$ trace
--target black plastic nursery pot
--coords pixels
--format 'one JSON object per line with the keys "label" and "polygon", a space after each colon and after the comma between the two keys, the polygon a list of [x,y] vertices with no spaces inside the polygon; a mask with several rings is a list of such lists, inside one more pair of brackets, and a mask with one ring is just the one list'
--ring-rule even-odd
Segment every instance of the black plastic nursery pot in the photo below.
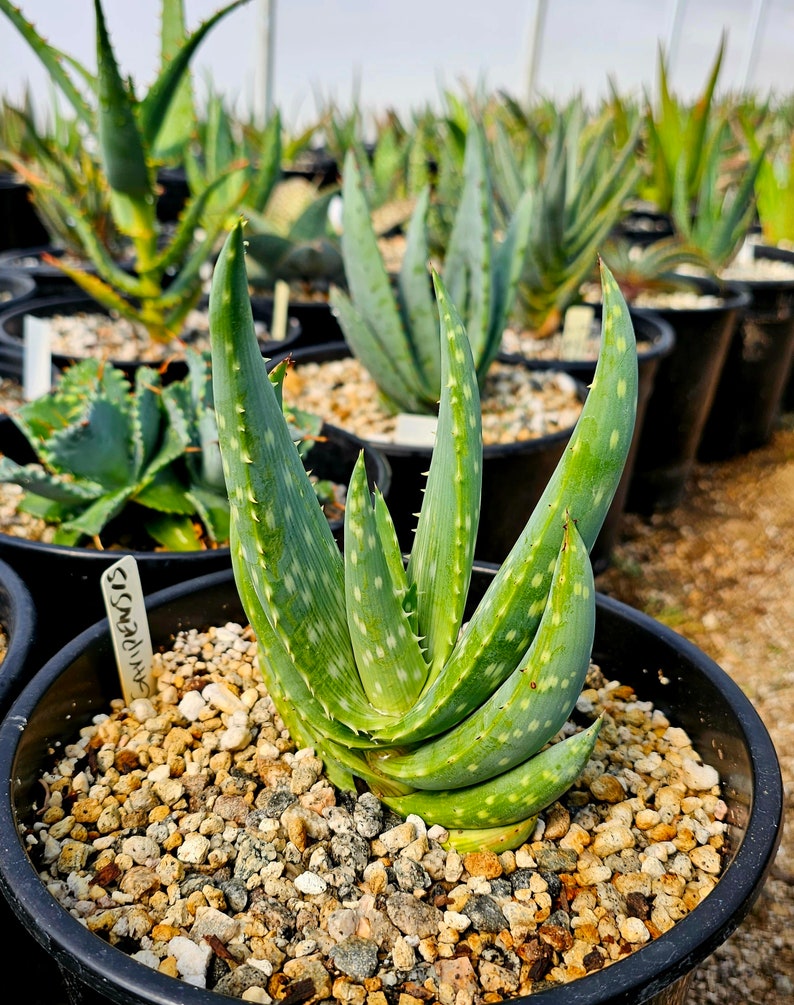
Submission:
{"label": "black plastic nursery pot", "polygon": [[[748,452],[769,442],[786,403],[786,398],[794,357],[794,278],[788,279],[743,281],[751,296],[751,302],[733,335],[698,449],[698,458],[703,461],[719,461]],[[770,259],[794,264],[794,252],[772,247],[756,246],[754,250],[755,259]]]}
{"label": "black plastic nursery pot", "polygon": [[17,248],[39,245],[47,241],[49,236],[31,201],[30,187],[12,172],[2,171],[0,175],[0,219],[2,223],[0,230],[0,251]]}
{"label": "black plastic nursery pot", "polygon": [[35,637],[36,615],[34,603],[29,591],[22,579],[12,567],[0,559],[0,627],[6,638],[6,653],[0,660],[0,717],[4,714],[25,681],[31,669],[29,661]]}
{"label": "black plastic nursery pot", "polygon": [[[569,428],[532,439],[506,444],[485,446],[483,452],[483,473],[479,530],[475,550],[478,561],[496,563],[504,561],[524,527],[565,449],[574,427],[573,423]],[[391,468],[391,487],[386,499],[402,549],[409,552],[412,544],[432,453],[430,446],[416,446],[366,439],[385,455]],[[345,342],[296,350],[288,354],[296,366],[306,363],[320,363],[352,357],[352,352]],[[586,394],[585,385],[578,385],[582,401]],[[516,366],[528,366],[526,362],[513,361]]]}
{"label": "black plastic nursery pot", "polygon": [[[290,299],[289,314],[296,319],[300,326],[300,334],[292,345],[296,349],[338,342],[344,338],[336,316],[327,300],[306,300]],[[272,295],[256,293],[251,296],[252,305],[265,308],[272,317],[274,300]]]}
{"label": "black plastic nursery pot", "polygon": [[[674,349],[675,336],[672,326],[662,318],[651,312],[639,314],[632,310],[631,317],[638,344],[638,390],[636,419],[632,441],[621,478],[599,534],[591,550],[591,558],[596,575],[605,570],[609,565],[613,549],[620,539],[621,524],[648,402],[652,393],[659,365]],[[596,364],[595,360],[542,359],[527,357],[524,361],[536,368],[563,370],[587,387],[592,383]],[[601,316],[602,308],[600,304],[595,309],[597,318]]]}
{"label": "black plastic nursery pot", "polygon": [[[24,320],[27,315],[44,318],[60,315],[97,314],[111,316],[111,312],[104,306],[81,292],[73,295],[61,295],[43,298],[36,297],[0,314],[0,347],[5,346],[22,357],[24,342]],[[188,373],[186,361],[168,355],[168,349],[164,347],[162,361],[151,361],[109,360],[116,366],[131,375],[139,365],[167,366],[164,380],[180,379]],[[300,334],[300,325],[295,317],[288,317],[287,331],[284,340],[261,339],[260,345],[264,354],[280,353],[297,341]],[[52,360],[55,367],[61,370],[84,357],[56,352],[52,352]],[[273,311],[265,305],[259,305],[254,310],[254,320],[269,326]]]}
{"label": "black plastic nursery pot", "polygon": [[[701,651],[666,626],[613,599],[598,594],[594,657],[608,677],[632,686],[640,700],[651,701],[676,725],[685,728],[703,759],[718,771],[729,819],[727,863],[716,887],[692,912],[664,934],[618,962],[568,984],[551,987],[539,995],[544,1005],[682,1005],[692,973],[743,921],[759,893],[779,843],[783,796],[778,761],[770,737],[749,700],[724,671]],[[110,1001],[127,1005],[214,1005],[220,999],[214,992],[184,983],[142,964],[87,930],[52,897],[29,859],[24,838],[43,796],[37,778],[57,746],[67,743],[94,716],[103,712],[120,691],[105,619],[78,636],[40,670],[20,694],[0,728],[0,887],[19,921],[62,972],[72,1005]],[[167,646],[177,631],[245,620],[231,573],[219,573],[161,591],[147,600],[153,644]],[[476,567],[469,601],[479,600],[493,576],[495,566]],[[538,996],[512,1000],[527,1005]],[[47,1001],[56,999],[50,987]]]}
{"label": "black plastic nursery pot", "polygon": [[[231,568],[230,549],[225,547],[190,552],[101,550],[86,547],[51,544],[0,533],[0,558],[15,570],[30,591],[39,618],[33,654],[40,665],[83,629],[103,617],[105,612],[100,586],[102,572],[125,554],[132,554],[136,559],[144,592],[149,593],[190,578]],[[321,437],[306,456],[304,464],[319,478],[347,485],[360,450],[365,450],[365,463],[369,482],[387,493],[391,475],[388,463],[380,452],[343,430],[327,425],[321,430]],[[24,437],[9,416],[0,419],[0,451],[22,464],[35,459]],[[329,521],[335,538],[342,542],[343,518]]]}
{"label": "black plastic nursery pot", "polygon": [[655,308],[653,312],[671,325],[675,334],[675,347],[660,363],[646,409],[626,499],[626,509],[648,515],[658,511],[668,511],[678,505],[685,495],[687,483],[697,458],[697,452],[734,332],[750,302],[750,294],[737,284],[717,284],[698,279],[697,284],[703,293],[713,293],[721,298],[719,305],[703,308]]}
{"label": "black plastic nursery pot", "polygon": [[[84,295],[75,282],[58,268],[44,260],[45,254],[58,258],[64,254],[64,249],[48,243],[46,237],[41,241],[37,241],[33,246],[17,245],[9,247],[0,254],[0,267],[33,280],[35,287],[35,295],[37,299],[46,297]],[[85,264],[86,271],[95,272],[93,266]]]}
{"label": "black plastic nursery pot", "polygon": [[35,281],[29,276],[13,270],[0,268],[0,311],[10,310],[19,304],[31,299],[36,291]]}

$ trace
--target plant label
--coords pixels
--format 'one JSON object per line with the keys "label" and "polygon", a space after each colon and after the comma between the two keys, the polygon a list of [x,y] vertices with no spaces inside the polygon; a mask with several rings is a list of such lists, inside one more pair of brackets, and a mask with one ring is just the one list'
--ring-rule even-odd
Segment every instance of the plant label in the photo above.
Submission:
{"label": "plant label", "polygon": [[437,417],[429,415],[424,415],[405,413],[399,413],[396,418],[396,424],[394,436],[394,443],[408,446],[433,448],[435,442],[437,423]]}
{"label": "plant label", "polygon": [[569,360],[587,358],[587,345],[590,337],[595,314],[593,307],[589,305],[575,305],[568,308],[565,314],[560,350],[560,358]]}
{"label": "plant label", "polygon": [[153,651],[137,563],[133,555],[127,555],[101,573],[101,586],[124,699],[129,705],[134,699],[152,696],[155,690],[155,682],[151,672]]}
{"label": "plant label", "polygon": [[274,289],[273,311],[271,323],[271,338],[276,341],[283,341],[286,336],[288,317],[289,293],[289,284],[283,280],[277,280]]}
{"label": "plant label", "polygon": [[23,394],[26,401],[30,401],[40,397],[49,391],[52,385],[51,374],[52,368],[50,342],[50,325],[46,319],[26,314],[23,323]]}

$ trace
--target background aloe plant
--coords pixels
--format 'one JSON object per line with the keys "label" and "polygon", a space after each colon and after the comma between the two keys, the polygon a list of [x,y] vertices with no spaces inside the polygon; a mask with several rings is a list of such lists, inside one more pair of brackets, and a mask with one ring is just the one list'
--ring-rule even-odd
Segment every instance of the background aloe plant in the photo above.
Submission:
{"label": "background aloe plant", "polygon": [[[163,32],[168,34],[167,58],[157,78],[144,97],[138,99],[132,82],[123,78],[117,65],[100,0],[95,0],[97,71],[96,75],[48,43],[10,0],[0,0],[0,10],[22,34],[42,61],[55,84],[72,107],[98,151],[98,161],[105,176],[115,228],[129,243],[134,273],[127,271],[100,241],[77,201],[46,178],[40,179],[49,199],[71,218],[75,235],[97,275],[52,259],[79,286],[106,307],[143,324],[154,341],[170,342],[180,331],[182,322],[201,295],[201,265],[206,261],[227,221],[224,214],[216,213],[213,227],[204,212],[215,190],[224,182],[224,176],[214,179],[190,201],[172,236],[163,235],[157,219],[156,151],[167,153],[172,147],[172,136],[185,127],[168,114],[176,99],[184,100],[183,84],[192,55],[214,25],[246,0],[233,0],[185,37],[181,0],[162,0]],[[87,93],[76,84],[66,67],[73,69]],[[32,175],[27,180],[35,187],[39,183]]]}
{"label": "background aloe plant", "polygon": [[52,392],[23,405],[11,416],[38,458],[35,463],[19,464],[7,456],[0,458],[0,480],[19,484],[26,492],[19,507],[56,525],[55,543],[70,545],[93,539],[99,543],[109,523],[125,511],[127,533],[139,534],[135,546],[156,543],[170,550],[193,550],[228,542],[228,503],[219,459],[208,365],[192,354],[188,377],[163,388],[158,371],[148,367],[137,368],[133,388],[121,370],[90,357],[65,370]]}
{"label": "background aloe plant", "polygon": [[[387,404],[395,411],[435,413],[441,392],[441,375],[437,312],[427,271],[429,252],[426,222],[430,193],[426,187],[418,198],[408,229],[406,251],[395,283],[388,274],[379,249],[361,176],[351,151],[346,158],[343,173],[342,249],[349,294],[337,288],[331,291],[331,301],[348,344],[376,382]],[[530,197],[520,200],[501,243],[495,244],[493,197],[487,171],[484,136],[478,127],[469,128],[464,166],[464,185],[443,263],[443,276],[454,302],[461,304],[479,384],[484,382],[488,369],[498,353],[506,320],[512,304],[528,238]]]}
{"label": "background aloe plant", "polygon": [[439,306],[441,389],[438,431],[416,534],[408,561],[404,564],[388,509],[377,488],[371,497],[360,460],[351,481],[346,512],[344,555],[334,543],[295,454],[255,338],[248,294],[241,223],[230,233],[216,267],[210,298],[214,389],[221,449],[231,508],[232,559],[237,586],[258,640],[262,673],[279,712],[297,744],[316,747],[334,783],[351,790],[360,778],[399,813],[417,812],[449,829],[457,847],[504,847],[524,841],[538,811],[560,796],[579,774],[595,742],[600,722],[547,747],[574,705],[589,662],[593,634],[595,594],[588,555],[609,506],[627,456],[636,412],[637,374],[636,347],[626,305],[607,270],[603,274],[604,324],[601,353],[592,388],[568,447],[519,540],[461,633],[471,574],[480,503],[482,448],[479,395],[470,341],[442,281],[434,275]]}

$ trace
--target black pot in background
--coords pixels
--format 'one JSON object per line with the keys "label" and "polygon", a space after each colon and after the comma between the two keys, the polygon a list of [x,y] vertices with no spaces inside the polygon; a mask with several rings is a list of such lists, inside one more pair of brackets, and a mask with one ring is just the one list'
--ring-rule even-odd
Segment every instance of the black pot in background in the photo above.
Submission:
{"label": "black pot in background", "polygon": [[6,651],[0,662],[0,719],[4,714],[32,673],[33,668],[30,658],[35,639],[36,623],[36,611],[30,592],[20,576],[10,565],[0,560],[0,625],[6,637]]}
{"label": "black pot in background", "polygon": [[[721,296],[723,302],[718,306],[701,309],[654,308],[653,312],[671,325],[675,334],[675,345],[671,353],[659,363],[652,392],[647,405],[626,500],[626,509],[644,514],[670,510],[679,504],[684,497],[689,477],[694,466],[701,437],[714,397],[733,333],[750,301],[750,295],[738,284],[719,285],[707,280],[696,280],[703,292]],[[637,316],[645,312],[635,308]]]}
{"label": "black pot in background", "polygon": [[[344,340],[343,333],[336,317],[327,300],[290,300],[288,314],[297,320],[300,326],[300,334],[290,347],[295,349],[326,345]],[[254,309],[264,309],[272,316],[274,300],[272,296],[263,294],[252,294],[251,301]]]}
{"label": "black pot in background", "polygon": [[[483,472],[480,521],[475,556],[479,561],[498,563],[504,561],[524,527],[565,449],[574,427],[533,439],[509,444],[485,446],[483,452]],[[431,448],[366,440],[385,454],[391,469],[391,487],[386,499],[402,550],[409,553],[412,545],[432,453]],[[350,357],[353,353],[345,342],[296,350],[289,354],[295,365],[326,362]],[[582,400],[586,394],[585,385],[579,385]],[[518,366],[527,366],[525,362],[514,362]]]}
{"label": "black pot in background", "polygon": [[156,212],[158,221],[165,223],[176,222],[190,196],[190,191],[185,170],[181,167],[163,167],[157,171],[157,181],[160,191],[157,199]]}
{"label": "black pot in background", "polygon": [[674,230],[672,220],[669,214],[661,212],[649,206],[633,209],[627,213],[614,229],[613,238],[626,241],[633,245],[644,247],[652,244],[659,240],[673,236]]}
{"label": "black pot in background", "polygon": [[16,248],[23,248],[40,245],[49,241],[49,235],[44,225],[39,217],[31,200],[29,187],[14,174],[6,171],[0,171],[0,219],[3,223],[0,227],[0,251]]}
{"label": "black pot in background", "polygon": [[[50,317],[61,314],[96,313],[110,316],[109,309],[79,291],[75,294],[32,299],[6,311],[0,312],[0,346],[5,346],[22,357],[24,340],[24,318],[28,313],[38,317]],[[300,325],[296,318],[288,317],[287,335],[283,341],[263,340],[260,344],[265,356],[280,353],[296,342],[300,334]],[[167,379],[180,379],[187,373],[187,364],[183,359],[169,358],[164,347],[163,363],[167,363]],[[62,369],[79,360],[81,357],[56,352],[52,354],[53,363],[58,369]],[[272,309],[263,304],[254,307],[254,318],[269,326],[272,316]],[[142,363],[135,361],[110,361],[130,375]],[[157,362],[150,362],[145,365],[158,366]]]}
{"label": "black pot in background", "polygon": [[[632,441],[622,476],[601,530],[591,550],[591,559],[595,573],[599,574],[608,567],[613,549],[620,539],[620,527],[648,401],[651,395],[660,362],[672,352],[675,344],[675,334],[670,324],[653,312],[638,313],[632,310],[631,317],[638,344],[638,394],[636,420]],[[536,368],[563,370],[587,387],[592,383],[597,360],[554,360],[525,357],[525,362]],[[601,318],[602,308],[600,304],[595,309],[597,318]]]}
{"label": "black pot in background", "polygon": [[31,299],[36,291],[36,284],[32,277],[13,270],[7,270],[0,268],[0,312],[12,309],[22,303]]}
{"label": "black pot in background", "polygon": [[[137,562],[144,592],[148,593],[197,576],[232,567],[229,547],[189,552],[98,550],[85,547],[50,544],[0,533],[0,558],[16,571],[28,588],[37,611],[41,630],[37,633],[34,656],[40,665],[77,633],[104,616],[104,606],[100,588],[100,578],[103,571],[127,553],[132,553]],[[370,483],[378,485],[384,493],[388,492],[391,474],[388,463],[380,452],[345,431],[326,424],[322,430],[322,436],[305,457],[304,464],[316,477],[347,485],[360,450],[365,450],[366,469]],[[10,417],[0,417],[0,451],[20,463],[35,462],[35,456],[25,438]],[[341,543],[344,523],[342,518],[330,522],[336,540]]]}
{"label": "black pot in background", "polygon": [[[40,243],[31,247],[17,246],[8,249],[0,254],[0,268],[32,278],[35,284],[35,298],[40,298],[85,295],[73,280],[55,266],[44,261],[44,255],[50,255],[57,258],[64,254],[64,250],[54,245]],[[86,270],[90,272],[95,271],[92,266],[86,266]]]}
{"label": "black pot in background", "polygon": [[[742,281],[751,296],[751,301],[733,335],[698,450],[698,458],[703,461],[717,461],[748,452],[769,442],[784,407],[794,356],[794,278],[788,279]],[[794,265],[794,252],[767,246],[755,246],[755,258],[783,261]]]}
{"label": "black pot in background", "polygon": [[[728,812],[728,862],[715,890],[669,931],[613,965],[568,984],[550,987],[542,993],[543,1005],[616,1005],[682,1005],[693,970],[731,935],[746,916],[758,896],[780,840],[783,794],[777,755],[765,727],[750,702],[729,676],[701,651],[666,626],[613,599],[598,594],[594,658],[608,677],[634,687],[639,699],[652,701],[677,726],[684,727],[703,759],[718,771]],[[35,872],[23,839],[42,796],[37,779],[54,750],[67,742],[120,692],[105,619],[74,639],[31,680],[0,727],[0,886],[19,922],[12,934],[27,945],[8,948],[19,960],[32,951],[29,934],[44,948],[42,969],[26,994],[38,1005],[48,1005],[64,997],[49,986],[35,998],[43,975],[59,966],[71,1005],[87,1005],[110,1001],[126,1005],[218,1005],[217,993],[178,981],[133,959],[95,935],[59,905]],[[153,643],[167,646],[176,631],[246,620],[230,573],[205,577],[150,596],[147,605]],[[491,580],[495,567],[475,568],[469,602],[477,602]]]}

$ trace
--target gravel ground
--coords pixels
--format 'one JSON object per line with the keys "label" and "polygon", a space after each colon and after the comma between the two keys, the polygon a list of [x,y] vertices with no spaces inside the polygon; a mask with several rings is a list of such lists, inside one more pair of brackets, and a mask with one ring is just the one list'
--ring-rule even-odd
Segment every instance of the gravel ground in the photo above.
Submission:
{"label": "gravel ground", "polygon": [[719,464],[698,465],[689,485],[686,500],[672,512],[647,518],[625,514],[622,542],[616,550],[613,563],[597,580],[597,588],[658,618],[697,644],[725,669],[753,701],[778,750],[787,795],[786,822],[775,867],[756,905],[736,934],[701,967],[690,990],[689,1005],[789,1005],[794,994],[794,828],[791,811],[794,788],[794,534],[794,414],[786,414],[769,445]]}

